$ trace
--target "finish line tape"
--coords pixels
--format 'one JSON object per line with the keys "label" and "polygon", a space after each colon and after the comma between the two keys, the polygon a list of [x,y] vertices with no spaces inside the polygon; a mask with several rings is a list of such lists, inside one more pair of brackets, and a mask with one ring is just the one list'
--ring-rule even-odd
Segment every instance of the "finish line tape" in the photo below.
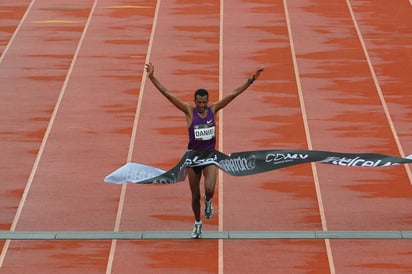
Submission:
{"label": "finish line tape", "polygon": [[405,158],[373,153],[344,153],[324,151],[306,150],[264,150],[237,152],[227,155],[216,150],[210,151],[206,157],[200,156],[198,152],[189,150],[183,156],[176,166],[171,169],[166,171],[153,167],[136,163],[127,163],[107,176],[104,181],[110,183],[120,184],[128,182],[143,184],[171,184],[184,181],[186,177],[186,167],[192,167],[209,165],[213,164],[225,172],[233,176],[246,176],[270,171],[295,165],[313,162],[335,165],[345,167],[382,167],[412,163],[412,154]]}

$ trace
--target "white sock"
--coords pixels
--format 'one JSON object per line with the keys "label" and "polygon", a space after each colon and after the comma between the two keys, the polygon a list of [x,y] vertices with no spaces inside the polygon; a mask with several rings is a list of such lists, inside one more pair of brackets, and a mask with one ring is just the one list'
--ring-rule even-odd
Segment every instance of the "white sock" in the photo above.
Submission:
{"label": "white sock", "polygon": [[202,221],[195,221],[196,226],[197,225],[202,224]]}

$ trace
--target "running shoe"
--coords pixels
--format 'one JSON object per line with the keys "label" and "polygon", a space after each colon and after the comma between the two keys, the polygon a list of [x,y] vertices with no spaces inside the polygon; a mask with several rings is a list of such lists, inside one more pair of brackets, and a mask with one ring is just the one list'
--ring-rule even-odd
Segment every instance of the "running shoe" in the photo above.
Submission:
{"label": "running shoe", "polygon": [[206,219],[210,219],[213,214],[213,207],[211,198],[208,202],[206,199],[206,195],[205,194],[204,199],[205,206],[204,211],[205,217]]}
{"label": "running shoe", "polygon": [[195,222],[194,227],[192,233],[192,238],[195,239],[201,238],[201,232],[202,226],[201,222],[200,224],[196,224]]}

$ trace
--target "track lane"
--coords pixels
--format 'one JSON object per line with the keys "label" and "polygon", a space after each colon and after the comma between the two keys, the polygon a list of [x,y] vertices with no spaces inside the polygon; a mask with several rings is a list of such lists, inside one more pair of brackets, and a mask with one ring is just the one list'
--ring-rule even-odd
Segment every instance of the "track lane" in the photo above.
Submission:
{"label": "track lane", "polygon": [[[369,52],[365,44],[364,39],[360,30],[359,25],[356,21],[356,17],[353,10],[352,6],[348,0],[346,2],[352,17],[357,33],[360,38],[360,40],[369,68],[372,77],[375,85],[378,96],[380,101],[387,120],[389,126],[398,150],[401,157],[406,157],[405,152],[401,143],[391,114],[389,110],[388,105],[383,94],[383,92],[377,76],[376,71],[373,66]],[[410,184],[412,184],[412,173],[410,168],[408,165],[404,165]]]}
{"label": "track lane", "polygon": [[[224,111],[224,148],[226,152],[275,148],[307,149],[304,127],[291,53],[291,47],[284,8],[281,2],[261,1],[257,3],[248,1],[241,5],[235,1],[225,1],[224,61],[225,59],[224,81],[225,91],[247,79],[252,71],[261,66],[266,66],[260,79]],[[322,229],[315,189],[310,165],[303,165],[270,173],[245,177],[236,177],[224,176],[224,205],[225,211],[224,230],[301,230]],[[324,242],[299,240],[269,242],[263,241],[248,241],[247,246],[241,241],[224,242],[224,267],[229,273],[235,269],[240,273],[260,272],[265,273],[274,269],[284,272],[310,270],[316,272],[327,272],[329,267]],[[245,18],[234,14],[249,14]],[[244,258],[239,262],[238,257]]]}
{"label": "track lane", "polygon": [[[187,1],[160,1],[159,12],[150,60],[155,66],[155,72],[160,81],[172,92],[187,102],[193,102],[193,94],[196,89],[204,87],[210,91],[211,101],[218,99],[219,29],[219,1],[208,1],[197,4]],[[164,169],[168,169],[176,164],[187,149],[187,131],[184,115],[160,94],[147,79],[135,141],[132,161],[155,166]],[[131,269],[138,269],[143,272],[191,273],[194,271],[217,272],[217,240],[204,240],[194,243],[189,239],[183,240],[162,240],[149,242],[131,242],[117,241],[111,273],[125,271],[125,263]],[[128,185],[120,225],[120,231],[152,230],[183,231],[192,231],[194,221],[190,205],[190,190],[187,182],[171,185]],[[203,220],[204,231],[217,230],[218,210],[212,220]],[[139,260],[135,259],[136,253],[140,255]],[[191,253],[189,257],[182,255]],[[192,248],[195,243],[197,249]],[[143,72],[143,66],[139,71]]]}
{"label": "track lane", "polygon": [[[70,62],[81,34],[77,28],[73,29],[66,26],[57,26],[54,30],[57,35],[70,37],[63,40],[57,40],[52,43],[48,40],[44,40],[50,33],[50,29],[44,28],[34,22],[43,15],[52,17],[58,15],[60,11],[53,9],[40,11],[42,6],[37,1],[37,12],[30,12],[25,19],[25,24],[19,26],[19,35],[15,36],[12,45],[3,57],[0,69],[0,78],[3,84],[0,101],[4,103],[0,110],[1,118],[2,149],[1,166],[4,182],[1,189],[2,225],[4,229],[15,229],[15,222],[19,207],[24,198],[23,191],[30,183],[30,174],[33,169],[42,140],[68,70]],[[67,18],[84,19],[84,23],[87,18],[71,15]],[[1,253],[1,262],[7,248],[6,246]],[[21,47],[27,44],[40,46],[38,47]],[[32,31],[36,31],[40,36],[31,36]],[[10,115],[15,113],[19,115]]]}
{"label": "track lane", "polygon": [[[296,49],[299,65],[302,75],[302,83],[315,150],[372,151],[395,155],[400,155],[375,85],[368,62],[357,34],[347,4],[338,1],[302,3],[298,1],[289,1],[291,9],[292,27],[296,41]],[[329,230],[377,230],[410,229],[409,212],[412,205],[410,199],[412,194],[405,168],[401,166],[387,169],[372,169],[356,168],[349,171],[345,168],[320,166],[318,168]],[[373,256],[366,258],[358,247],[359,243],[352,241],[330,241],[337,271],[348,271],[352,273],[371,273],[380,267],[389,273],[396,273],[401,269],[408,269],[410,264],[407,256],[394,256],[391,254],[406,254],[408,241],[398,244],[386,245],[380,256],[381,264],[377,264]],[[363,243],[369,251],[380,250],[384,241],[370,241]]]}
{"label": "track lane", "polygon": [[[61,35],[72,35],[71,39],[52,43],[43,40],[48,31],[45,27],[38,37],[34,37],[29,34],[42,26],[34,23],[37,19],[38,14],[30,14],[27,19],[27,23],[21,29],[21,33],[15,40],[15,46],[9,51],[0,68],[0,75],[3,85],[0,99],[3,103],[0,112],[1,116],[2,154],[0,167],[6,183],[3,184],[1,202],[5,203],[3,208],[9,208],[10,213],[14,214],[13,204],[17,205],[31,169],[52,112],[56,102],[78,40],[81,34],[75,29],[69,29],[64,26],[60,26]],[[20,48],[19,44],[39,44],[39,47]],[[12,221],[1,220],[2,226],[7,229]],[[2,218],[10,215],[3,211]],[[49,14],[55,14],[56,10],[51,10]],[[10,115],[17,112],[19,115]],[[7,193],[12,194],[7,198]],[[60,54],[56,53],[60,48]],[[28,90],[29,85],[32,89]],[[54,50],[56,54],[52,54]]]}
{"label": "track lane", "polygon": [[[139,77],[136,73],[137,67],[143,67],[144,60],[138,56],[144,56],[147,50],[148,28],[152,19],[153,9],[145,8],[124,10],[116,7],[118,3],[111,1],[99,1],[81,49],[63,100],[48,141],[25,206],[17,226],[17,230],[45,230],[54,229],[63,231],[72,230],[94,230],[111,231],[113,227],[120,190],[118,186],[104,183],[103,178],[109,172],[124,163],[124,158],[127,152],[138,92],[136,87]],[[36,241],[30,242],[12,241],[2,272],[30,266],[32,271],[39,272],[80,273],[102,273],[105,269],[111,241]],[[88,3],[72,3],[74,9],[64,9],[63,13],[78,15],[77,11],[84,12],[80,7]],[[47,6],[40,10],[56,10]],[[35,21],[48,20],[46,16]],[[26,264],[18,264],[23,259]],[[87,7],[90,14],[91,6]]]}
{"label": "track lane", "polygon": [[[18,33],[25,15],[30,8],[30,4],[27,0],[27,3],[22,3],[18,5],[14,3],[2,3],[0,10],[2,20],[0,28],[1,33],[0,48],[0,64],[2,63],[7,54],[7,52]],[[0,157],[0,165],[5,168],[2,171],[3,175],[7,169],[11,167],[8,158],[15,153],[12,147],[9,147],[10,141],[7,141],[7,137],[13,134],[13,132],[9,131],[10,124],[10,111],[14,106],[9,105],[13,103],[8,100],[9,96],[12,96],[10,91],[8,92],[4,89],[1,94],[2,102],[2,125],[0,131],[2,138],[1,146],[2,150],[2,157]],[[7,209],[10,205],[10,200],[6,198],[4,193],[1,193],[2,198],[0,202],[0,206],[2,209],[2,217],[0,220],[0,229],[7,229],[10,227],[11,221],[15,212],[13,209]],[[4,70],[4,66],[0,67],[2,71],[0,80],[1,78],[2,87],[6,87],[6,80],[9,76]]]}
{"label": "track lane", "polygon": [[0,4],[0,16],[2,19],[0,23],[0,65],[7,53],[8,49],[18,33],[27,13],[28,13],[33,5],[34,0],[28,1],[16,3],[15,1],[3,1]]}
{"label": "track lane", "polygon": [[[407,155],[411,154],[412,148],[411,127],[411,115],[412,95],[409,91],[412,86],[412,80],[409,73],[412,67],[411,61],[412,57],[412,33],[411,29],[412,25],[412,18],[410,15],[412,8],[406,3],[401,1],[396,5],[391,5],[384,1],[366,1],[368,9],[365,8],[365,4],[360,1],[349,1],[357,22],[363,41],[367,51],[377,79],[376,80],[391,117],[390,118],[393,124],[395,134],[399,140],[398,146],[401,154]],[[377,18],[382,16],[386,17],[384,23]],[[369,16],[370,12],[379,16]]]}
{"label": "track lane", "polygon": [[[411,27],[412,23],[410,13],[412,9],[407,3],[401,1],[395,5],[382,1],[348,1],[348,5],[352,10],[359,28],[360,36],[368,56],[372,71],[375,76],[375,84],[387,115],[390,126],[396,142],[398,153],[403,156],[412,152],[410,128],[411,120],[410,109],[412,105],[410,90],[412,83],[408,72],[412,69]],[[374,273],[378,271],[389,273],[410,272],[412,268],[410,252],[411,241],[363,241],[362,245],[352,242],[344,243],[339,249],[335,249],[335,253],[339,256],[339,267],[355,273]],[[399,227],[410,229],[412,224],[409,212],[412,206],[409,202],[411,193],[411,177],[410,166],[404,166],[391,172],[399,183],[394,186],[393,181],[374,186],[374,192],[369,186],[363,185],[356,187],[355,190],[364,193],[369,193],[375,197],[387,197],[392,200],[397,197],[396,202],[385,203],[390,213],[386,214],[378,213],[378,216],[389,222],[391,229]],[[351,254],[374,254],[368,257],[347,256],[348,251]],[[376,20],[380,17],[386,20]]]}

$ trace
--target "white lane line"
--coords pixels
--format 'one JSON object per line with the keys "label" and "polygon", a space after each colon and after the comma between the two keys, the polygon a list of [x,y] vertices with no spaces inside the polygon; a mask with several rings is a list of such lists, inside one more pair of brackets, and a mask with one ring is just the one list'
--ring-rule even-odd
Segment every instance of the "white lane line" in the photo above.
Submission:
{"label": "white lane line", "polygon": [[[224,20],[224,0],[220,0],[220,12],[219,47],[219,99],[223,98],[223,57],[223,44]],[[219,205],[218,226],[218,230],[219,232],[223,231],[224,227],[223,221],[224,217],[223,196],[223,173],[219,168],[218,175],[218,179],[219,183],[218,186],[218,201]],[[218,243],[218,274],[224,274],[224,267],[223,240],[219,238]],[[223,109],[219,115],[219,141],[218,145],[219,147],[219,151],[223,151],[223,114],[224,116]]]}
{"label": "white lane line", "polygon": [[[81,37],[78,44],[75,52],[70,66],[64,82],[62,87],[57,101],[52,114],[37,155],[27,182],[21,199],[11,226],[10,231],[15,231],[16,227],[21,215],[24,206],[29,192],[35,175],[37,171],[38,167],[48,140],[49,136],[54,124],[56,116],[58,112],[63,98],[70,78],[77,60],[78,55],[82,46],[84,38],[86,34],[98,1],[99,0],[95,0],[89,15]],[[10,240],[7,240],[4,245],[2,251],[0,255],[0,268],[4,262],[5,257],[10,244]]]}
{"label": "white lane line", "polygon": [[[286,0],[283,0],[284,7],[288,30],[288,34],[290,41],[291,48],[291,52],[294,68],[299,98],[304,126],[307,144],[309,151],[313,149],[312,141],[310,136],[310,132],[304,100],[300,77],[299,69],[297,63],[296,55],[289,14],[287,5]],[[311,165],[316,192],[321,221],[323,231],[328,231],[327,226],[326,219],[323,202],[318,175],[316,164],[312,163]],[[329,239],[325,239],[325,244],[330,271],[331,274],[335,273],[334,261]]]}
{"label": "white lane line", "polygon": [[[143,68],[143,73],[140,88],[136,111],[133,126],[132,132],[130,140],[128,154],[127,158],[127,162],[131,162],[136,138],[137,131],[143,99],[145,83],[146,83],[146,73]],[[150,61],[154,38],[155,33],[157,25],[159,9],[160,8],[161,0],[158,0],[156,5],[152,28],[150,37],[149,42],[145,63],[149,63]],[[127,184],[123,184],[121,190],[115,224],[114,228],[114,232],[118,232],[120,228],[121,219],[123,210],[126,192]],[[110,274],[112,271],[113,264],[117,243],[117,239],[112,240],[108,261],[106,269],[106,274]]]}
{"label": "white lane line", "polygon": [[10,47],[20,30],[22,26],[25,21],[27,16],[31,10],[31,9],[35,2],[35,0],[33,0],[30,4],[26,10],[26,11],[18,25],[12,36],[0,57],[0,64],[1,64],[4,58]]}
{"label": "white lane line", "polygon": [[[361,32],[351,5],[349,0],[346,0],[347,5],[351,15],[352,19],[354,25],[360,42],[366,59],[368,64],[369,69],[376,89],[389,125],[394,139],[401,157],[405,157],[405,153],[396,130],[395,126],[381,88],[369,54]],[[409,165],[404,165],[410,183],[412,186],[412,173]]]}

